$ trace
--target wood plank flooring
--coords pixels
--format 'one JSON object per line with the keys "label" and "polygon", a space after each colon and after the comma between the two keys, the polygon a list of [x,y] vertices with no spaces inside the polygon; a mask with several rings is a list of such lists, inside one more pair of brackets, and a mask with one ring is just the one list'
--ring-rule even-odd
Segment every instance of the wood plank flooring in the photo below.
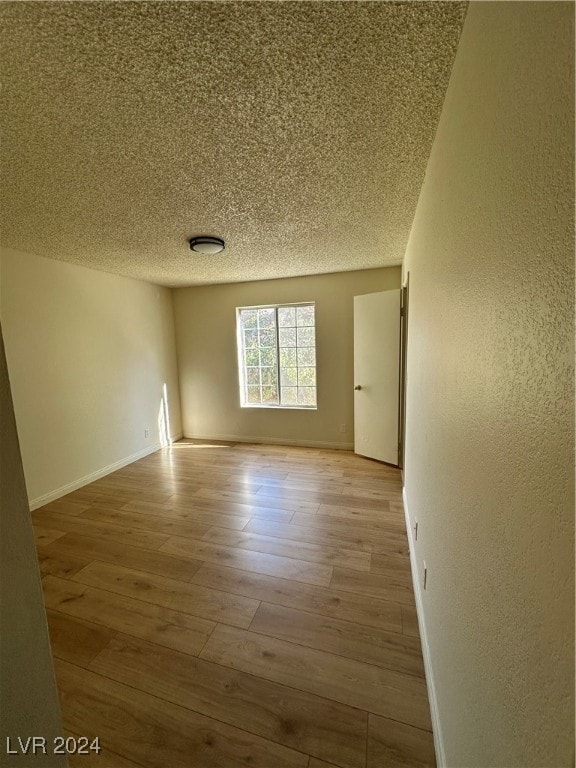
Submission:
{"label": "wood plank flooring", "polygon": [[257,768],[405,768],[435,766],[430,715],[411,577],[398,470],[347,452],[259,445],[202,443],[184,439],[33,512],[49,627],[66,734],[100,738],[102,753],[70,758],[71,768],[200,768],[246,766]]}

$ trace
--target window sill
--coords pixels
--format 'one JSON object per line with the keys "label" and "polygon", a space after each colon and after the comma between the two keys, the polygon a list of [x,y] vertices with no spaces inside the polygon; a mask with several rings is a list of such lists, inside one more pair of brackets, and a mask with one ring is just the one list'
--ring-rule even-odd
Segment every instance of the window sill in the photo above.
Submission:
{"label": "window sill", "polygon": [[272,410],[305,410],[309,411],[313,410],[317,410],[317,406],[293,405],[267,405],[249,404],[247,405],[241,405],[242,409]]}

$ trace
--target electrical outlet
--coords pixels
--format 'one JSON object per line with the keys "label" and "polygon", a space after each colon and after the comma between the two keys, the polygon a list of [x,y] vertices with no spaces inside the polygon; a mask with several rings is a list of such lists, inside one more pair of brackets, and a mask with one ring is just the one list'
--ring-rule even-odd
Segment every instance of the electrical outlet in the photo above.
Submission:
{"label": "electrical outlet", "polygon": [[418,521],[416,521],[414,527],[414,540],[417,541],[418,537]]}
{"label": "electrical outlet", "polygon": [[339,429],[340,433],[344,433],[348,430],[347,429],[345,422],[344,424],[340,424],[340,425]]}
{"label": "electrical outlet", "polygon": [[149,429],[145,429],[144,432],[144,436],[145,438],[149,438],[150,436],[150,431]]}
{"label": "electrical outlet", "polygon": [[427,570],[426,561],[423,561],[423,589],[426,590],[427,584]]}

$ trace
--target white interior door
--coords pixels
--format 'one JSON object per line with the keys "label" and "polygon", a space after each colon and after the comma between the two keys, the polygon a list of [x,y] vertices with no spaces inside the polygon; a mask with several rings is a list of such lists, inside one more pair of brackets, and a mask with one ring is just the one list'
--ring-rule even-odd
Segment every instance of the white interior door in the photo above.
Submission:
{"label": "white interior door", "polygon": [[396,465],[398,465],[398,425],[399,403],[400,349],[400,289],[354,296],[354,381],[355,385],[354,426],[355,453]]}

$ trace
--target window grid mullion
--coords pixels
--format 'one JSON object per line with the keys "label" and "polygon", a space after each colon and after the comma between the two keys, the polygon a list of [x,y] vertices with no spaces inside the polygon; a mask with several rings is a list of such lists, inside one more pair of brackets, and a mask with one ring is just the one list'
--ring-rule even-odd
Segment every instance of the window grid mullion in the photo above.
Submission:
{"label": "window grid mullion", "polygon": [[256,318],[257,340],[257,345],[259,358],[258,363],[259,385],[259,392],[260,404],[263,404],[262,377],[262,360],[261,356],[260,335],[260,317],[257,311]]}
{"label": "window grid mullion", "polygon": [[276,362],[277,378],[278,405],[282,404],[281,388],[280,379],[280,357],[279,334],[278,307],[275,307],[275,323],[276,327],[275,329],[276,333],[275,337],[276,341],[276,348],[277,358]]}

